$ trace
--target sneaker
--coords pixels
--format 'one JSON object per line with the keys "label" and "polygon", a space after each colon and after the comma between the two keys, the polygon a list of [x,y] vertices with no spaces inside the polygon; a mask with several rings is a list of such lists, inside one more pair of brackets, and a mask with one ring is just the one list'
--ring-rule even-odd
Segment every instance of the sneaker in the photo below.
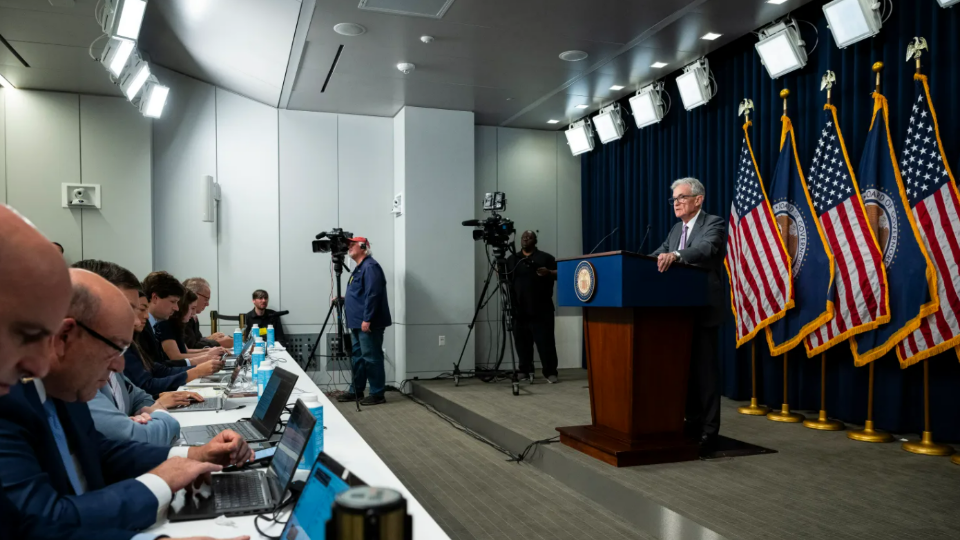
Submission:
{"label": "sneaker", "polygon": [[552,375],[547,377],[547,381],[552,384],[554,384],[558,382],[558,378],[556,375]]}
{"label": "sneaker", "polygon": [[530,373],[528,378],[528,382],[533,385],[535,377],[534,373]]}
{"label": "sneaker", "polygon": [[[348,392],[340,395],[337,399],[337,401],[342,403],[347,402],[355,402],[358,398],[356,394]],[[359,397],[360,399],[364,399],[362,392]]]}
{"label": "sneaker", "polygon": [[361,400],[360,404],[364,406],[371,405],[381,404],[386,403],[385,397],[382,395],[371,395]]}

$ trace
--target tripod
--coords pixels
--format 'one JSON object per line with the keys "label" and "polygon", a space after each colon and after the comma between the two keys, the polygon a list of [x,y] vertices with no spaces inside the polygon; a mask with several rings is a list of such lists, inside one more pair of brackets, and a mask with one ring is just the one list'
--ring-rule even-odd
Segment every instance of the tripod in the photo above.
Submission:
{"label": "tripod", "polygon": [[[351,380],[353,372],[352,354],[347,354],[345,348],[347,333],[344,327],[344,317],[343,309],[344,299],[341,293],[341,278],[344,266],[344,253],[332,254],[332,260],[335,274],[336,290],[336,295],[334,300],[331,304],[320,331],[312,347],[303,367],[305,371],[311,362],[315,362],[316,354],[321,340],[332,315],[336,314],[335,323],[337,330],[338,341],[328,356],[338,361],[346,359],[351,367]],[[355,390],[357,410],[360,411],[359,393]]]}
{"label": "tripod", "polygon": [[503,330],[503,339],[499,344],[498,359],[493,369],[486,375],[480,375],[480,370],[475,370],[476,376],[484,382],[495,380],[500,373],[500,367],[504,358],[508,342],[510,351],[512,370],[511,378],[513,395],[519,396],[519,378],[516,364],[515,347],[513,337],[514,321],[512,299],[510,291],[510,282],[506,277],[508,273],[506,266],[505,250],[515,254],[512,243],[504,247],[494,246],[494,261],[490,264],[472,321],[468,326],[468,334],[466,338],[459,358],[454,367],[453,373],[455,386],[459,386],[461,375],[459,367],[479,315],[480,311],[487,304],[487,292],[496,271],[498,293],[500,298],[501,314],[501,326]]}

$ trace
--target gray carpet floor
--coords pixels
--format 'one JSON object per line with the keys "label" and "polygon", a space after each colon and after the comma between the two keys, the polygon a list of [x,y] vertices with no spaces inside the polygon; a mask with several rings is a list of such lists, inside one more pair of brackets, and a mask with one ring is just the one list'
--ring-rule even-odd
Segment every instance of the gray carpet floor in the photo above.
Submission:
{"label": "gray carpet floor", "polygon": [[[561,445],[550,446],[604,475],[730,539],[960,539],[960,468],[947,458],[920,456],[901,451],[899,442],[881,445],[850,441],[843,432],[820,432],[794,424],[783,424],[737,414],[738,403],[723,399],[721,434],[779,451],[775,454],[617,469]],[[549,385],[542,381],[522,387],[521,397],[511,396],[509,384],[488,384],[468,379],[455,388],[452,381],[424,381],[431,390],[532,440],[555,436],[555,426],[590,424],[589,396],[585,370],[561,371],[561,384]]]}
{"label": "gray carpet floor", "polygon": [[530,465],[507,462],[507,456],[463,433],[418,404],[392,392],[387,394],[388,404],[368,407],[358,414],[353,403],[338,404],[340,410],[452,539],[544,539],[648,539],[652,537],[637,533],[634,527]]}

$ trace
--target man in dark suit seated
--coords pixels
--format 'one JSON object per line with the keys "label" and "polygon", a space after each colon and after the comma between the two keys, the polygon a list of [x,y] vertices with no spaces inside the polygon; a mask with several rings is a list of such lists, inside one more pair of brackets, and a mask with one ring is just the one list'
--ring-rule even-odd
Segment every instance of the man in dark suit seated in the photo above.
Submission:
{"label": "man in dark suit seated", "polygon": [[667,271],[673,263],[678,262],[707,268],[709,272],[708,307],[698,315],[694,328],[687,396],[685,430],[689,435],[698,436],[702,453],[711,453],[715,447],[720,425],[720,385],[719,362],[717,355],[719,326],[723,315],[723,287],[721,279],[726,238],[726,229],[724,219],[701,211],[705,193],[703,185],[696,178],[682,178],[671,184],[673,195],[669,201],[679,222],[674,226],[664,243],[651,255],[658,256],[658,267],[661,272]]}
{"label": "man in dark suit seated", "polygon": [[206,279],[199,277],[192,277],[183,282],[184,288],[196,294],[198,298],[195,315],[188,321],[185,327],[185,340],[187,348],[200,349],[207,347],[223,347],[229,349],[233,347],[233,337],[218,332],[206,337],[202,335],[198,316],[209,306],[211,297],[210,283]]}
{"label": "man in dark suit seated", "polygon": [[[0,312],[0,396],[4,396],[25,377],[44,377],[48,372],[53,354],[53,337],[61,326],[72,295],[69,276],[61,254],[29,224],[4,206],[0,204],[0,284],[0,305],[5,306]],[[130,531],[111,527],[78,527],[51,521],[41,516],[24,514],[8,499],[4,491],[0,489],[0,540],[155,540],[159,535],[146,533],[136,534]],[[0,446],[6,447],[5,440]]]}
{"label": "man in dark suit seated", "polygon": [[123,353],[132,342],[133,312],[121,291],[96,274],[83,270],[70,270],[73,292],[67,316],[53,338],[53,359],[49,373],[41,379],[13,387],[8,395],[0,400],[0,476],[6,496],[23,512],[63,524],[141,530],[154,524],[164,513],[174,493],[193,483],[198,477],[230,464],[241,465],[254,456],[242,436],[227,430],[202,448],[173,448],[129,441],[121,442],[107,439],[97,432],[86,404],[108,380],[110,372],[123,371]]}

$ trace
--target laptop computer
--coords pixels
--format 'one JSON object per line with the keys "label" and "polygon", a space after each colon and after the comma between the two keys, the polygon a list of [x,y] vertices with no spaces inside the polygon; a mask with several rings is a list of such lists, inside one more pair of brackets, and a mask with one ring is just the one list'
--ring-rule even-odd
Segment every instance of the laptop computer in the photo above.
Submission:
{"label": "laptop computer", "polygon": [[285,407],[298,379],[297,375],[281,368],[275,368],[273,373],[249,421],[185,427],[181,429],[181,436],[184,440],[186,445],[201,445],[207,443],[223,430],[230,429],[241,435],[249,442],[255,442],[269,439],[278,423]]}
{"label": "laptop computer", "polygon": [[172,506],[168,514],[170,522],[210,519],[223,515],[229,516],[258,514],[275,510],[283,501],[308,441],[316,424],[316,420],[302,400],[298,399],[270,465],[267,470],[243,470],[212,475],[212,495],[206,499],[188,496],[186,504],[177,511]]}
{"label": "laptop computer", "polygon": [[366,486],[364,482],[347,470],[335,460],[321,451],[315,462],[298,501],[280,537],[281,540],[323,540],[325,536],[326,523],[330,519],[335,498],[341,493],[353,487]]}

